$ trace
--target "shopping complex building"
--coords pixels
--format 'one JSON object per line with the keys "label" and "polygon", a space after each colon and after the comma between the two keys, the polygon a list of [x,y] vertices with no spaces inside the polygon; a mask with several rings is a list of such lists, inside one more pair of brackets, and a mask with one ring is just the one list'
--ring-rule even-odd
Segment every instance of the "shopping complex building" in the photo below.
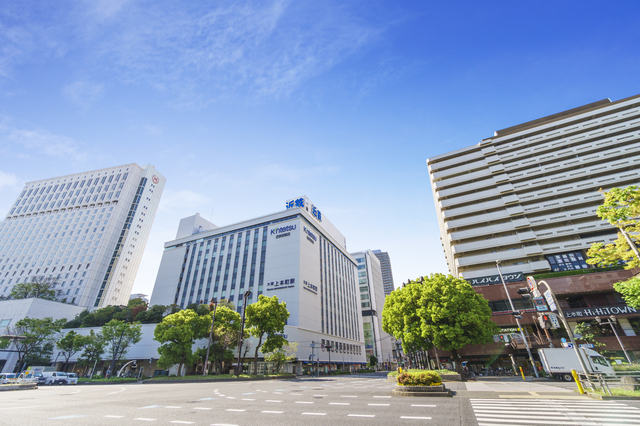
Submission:
{"label": "shopping complex building", "polygon": [[346,239],[319,209],[305,197],[299,197],[285,202],[286,209],[280,212],[222,227],[218,227],[197,214],[181,220],[175,240],[166,243],[151,299],[151,305],[178,305],[184,309],[190,304],[226,299],[241,312],[244,292],[251,291],[247,304],[257,301],[259,295],[274,296],[285,302],[290,315],[284,333],[289,341],[298,342],[297,357],[305,371],[314,369],[313,360],[327,367],[330,360],[334,368],[346,368],[350,365],[366,363],[360,297],[357,281],[357,264],[346,248]]}
{"label": "shopping complex building", "polygon": [[[617,326],[623,343],[633,356],[640,358],[640,315],[625,304],[613,288],[614,283],[631,277],[634,272],[617,268],[596,272],[586,262],[586,252],[593,243],[612,243],[617,237],[616,228],[596,216],[596,209],[604,200],[598,190],[640,184],[640,95],[613,102],[607,99],[504,129],[472,146],[429,158],[427,163],[445,257],[451,274],[465,279],[490,301],[495,320],[507,334],[514,331],[515,324],[499,278],[496,264],[498,260],[516,308],[525,310],[526,331],[535,347],[540,332],[531,314],[536,310],[516,294],[516,288],[525,287],[525,276],[532,275],[545,279],[556,292],[573,328],[579,321],[592,321],[596,315],[607,316],[604,312],[616,313],[619,321]],[[466,348],[466,356],[474,355],[479,365],[498,358],[506,351],[504,343]],[[594,325],[609,351],[617,351],[621,349],[608,326]],[[554,337],[563,337],[562,332],[554,333]],[[522,348],[516,348],[517,355],[522,355]]]}

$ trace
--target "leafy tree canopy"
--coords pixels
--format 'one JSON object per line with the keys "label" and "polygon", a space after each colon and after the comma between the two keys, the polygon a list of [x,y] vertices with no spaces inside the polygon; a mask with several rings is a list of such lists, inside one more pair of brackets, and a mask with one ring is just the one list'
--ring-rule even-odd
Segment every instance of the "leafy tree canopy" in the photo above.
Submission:
{"label": "leafy tree canopy", "polygon": [[7,335],[17,336],[18,338],[13,341],[16,350],[18,354],[18,358],[17,368],[20,368],[22,364],[31,353],[44,350],[48,344],[52,344],[55,339],[57,333],[61,330],[62,326],[66,323],[65,319],[54,320],[50,316],[42,319],[26,317],[15,323],[15,326],[7,328]]}
{"label": "leafy tree canopy", "polygon": [[[286,308],[286,302],[280,302],[277,296],[268,297],[261,294],[256,302],[245,307],[246,323],[249,334],[258,339],[255,349],[254,366],[254,374],[257,374],[257,362],[259,350],[264,343],[265,347],[263,351],[271,352],[288,342],[281,335],[284,331],[284,327],[290,314]],[[266,335],[266,341],[263,341]]]}
{"label": "leafy tree canopy", "polygon": [[295,355],[297,351],[298,346],[298,342],[293,342],[284,344],[273,351],[265,353],[265,361],[273,362],[276,368],[276,373],[279,373],[283,365],[288,361],[294,361],[298,358]]}
{"label": "leafy tree canopy", "polygon": [[[102,334],[104,339],[108,345],[108,350],[109,358],[116,361],[124,359],[130,346],[139,342],[142,337],[141,326],[137,324],[126,323],[119,320],[114,319],[102,327]],[[110,373],[115,374],[115,372]]]}
{"label": "leafy tree canopy", "polygon": [[640,309],[640,277],[637,276],[625,281],[614,284],[614,288],[617,292],[621,293],[624,299],[629,306],[636,309]]}
{"label": "leafy tree canopy", "polygon": [[56,293],[53,288],[57,281],[52,277],[36,276],[31,281],[14,285],[9,298],[16,299],[39,298],[54,301],[56,300]]}
{"label": "leafy tree canopy", "polygon": [[192,349],[193,345],[197,339],[204,337],[210,326],[210,317],[198,315],[193,309],[187,309],[182,311],[169,315],[162,320],[156,327],[154,331],[154,340],[163,344],[157,349],[160,356],[158,364],[161,368],[168,368],[173,365],[179,364],[178,372],[181,372],[183,363],[193,361],[194,357]]}
{"label": "leafy tree canopy", "polygon": [[94,330],[90,330],[89,335],[84,336],[84,342],[83,351],[78,360],[78,364],[85,366],[93,366],[96,362],[101,360],[105,350],[107,343],[101,333],[94,333]]}

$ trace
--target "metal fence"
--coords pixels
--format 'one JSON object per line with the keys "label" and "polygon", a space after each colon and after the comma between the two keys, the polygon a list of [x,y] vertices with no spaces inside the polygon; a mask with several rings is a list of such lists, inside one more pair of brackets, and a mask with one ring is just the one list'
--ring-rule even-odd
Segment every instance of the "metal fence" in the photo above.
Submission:
{"label": "metal fence", "polygon": [[[622,388],[622,386],[633,386],[633,390],[640,390],[640,371],[630,371],[628,372],[616,372],[616,376],[610,376],[600,373],[591,374],[579,373],[578,374],[579,379],[583,388],[601,392],[612,395],[611,388]],[[623,380],[624,377],[635,379],[628,382],[628,378]]]}

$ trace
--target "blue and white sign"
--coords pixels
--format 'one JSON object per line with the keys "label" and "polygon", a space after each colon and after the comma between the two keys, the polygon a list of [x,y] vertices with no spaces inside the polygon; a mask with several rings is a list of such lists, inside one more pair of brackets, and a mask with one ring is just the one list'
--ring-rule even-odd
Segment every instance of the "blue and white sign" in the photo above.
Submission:
{"label": "blue and white sign", "polygon": [[585,343],[587,344],[579,344],[579,347],[582,348],[594,348],[594,345],[590,343]]}
{"label": "blue and white sign", "polygon": [[550,290],[546,290],[548,291],[545,291],[544,296],[548,304],[551,311],[557,311],[557,307],[554,300]]}
{"label": "blue and white sign", "polygon": [[561,343],[566,343],[567,342],[566,338],[562,337],[564,338],[561,338]]}
{"label": "blue and white sign", "polygon": [[294,199],[286,201],[286,209],[299,208],[307,208],[307,211],[309,211],[309,206],[311,211],[312,216],[316,218],[318,221],[322,222],[322,215],[321,211],[314,206],[306,197],[299,197]]}
{"label": "blue and white sign", "polygon": [[304,225],[303,229],[307,239],[308,240],[312,243],[314,243],[317,241],[317,237],[316,236],[310,229],[305,226]]}

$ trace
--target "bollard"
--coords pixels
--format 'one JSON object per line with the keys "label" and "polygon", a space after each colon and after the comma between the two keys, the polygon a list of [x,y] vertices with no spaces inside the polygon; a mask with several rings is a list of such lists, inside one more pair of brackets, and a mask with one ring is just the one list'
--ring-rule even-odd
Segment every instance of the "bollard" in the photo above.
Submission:
{"label": "bollard", "polygon": [[402,374],[402,367],[398,367],[398,370],[399,374]]}
{"label": "bollard", "polygon": [[524,371],[523,373],[523,368],[521,367],[519,367],[523,380],[523,381],[527,381],[525,379]]}
{"label": "bollard", "polygon": [[581,394],[585,394],[585,392],[578,375],[576,370],[572,368],[571,373],[577,385],[579,393]]}

